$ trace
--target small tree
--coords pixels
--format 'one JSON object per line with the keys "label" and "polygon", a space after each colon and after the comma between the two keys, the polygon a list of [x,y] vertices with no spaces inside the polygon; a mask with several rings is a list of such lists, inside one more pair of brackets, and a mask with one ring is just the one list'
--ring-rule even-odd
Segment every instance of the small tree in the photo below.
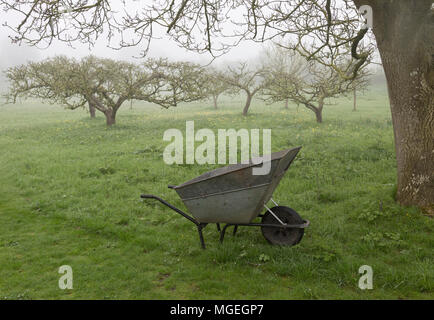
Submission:
{"label": "small tree", "polygon": [[[269,89],[273,86],[273,76],[280,75],[282,81],[285,77],[287,82],[294,81],[295,77],[305,76],[304,74],[306,66],[306,61],[298,55],[282,47],[276,45],[272,45],[261,52],[260,60],[263,66],[262,68],[266,71],[268,78],[267,85]],[[290,98],[288,95],[283,98],[285,109],[288,109]],[[267,96],[271,92],[265,87],[260,94]],[[284,88],[279,88],[276,84],[273,89],[279,91],[278,95],[284,95],[284,93],[280,91]]]}
{"label": "small tree", "polygon": [[313,61],[309,63],[304,63],[297,54],[292,54],[293,61],[287,67],[275,68],[271,68],[267,73],[267,86],[261,91],[266,101],[275,102],[290,100],[299,105],[300,104],[314,112],[318,123],[322,123],[323,119],[322,115],[323,109],[328,99],[347,94],[352,91],[356,84],[355,80],[343,79],[334,69],[326,67]]}
{"label": "small tree", "polygon": [[107,126],[115,124],[117,111],[126,100],[141,100],[157,104],[165,108],[176,105],[181,102],[198,100],[203,97],[200,86],[201,85],[202,69],[196,65],[184,62],[171,63],[164,59],[156,60],[150,59],[139,65],[131,63],[98,58],[91,56],[84,58],[80,61],[62,56],[48,59],[41,62],[32,62],[28,64],[8,69],[6,74],[11,83],[8,96],[10,100],[15,101],[18,96],[41,98],[52,103],[59,103],[70,109],[74,109],[88,105],[91,113],[96,109],[105,114]]}
{"label": "small tree", "polygon": [[256,94],[266,86],[266,80],[265,73],[263,69],[259,67],[255,69],[249,68],[247,62],[241,62],[234,67],[228,66],[227,71],[223,76],[223,80],[234,89],[244,91],[246,95],[246,101],[245,105],[243,109],[243,115],[246,117],[253,97]]}
{"label": "small tree", "polygon": [[350,84],[353,94],[353,111],[356,112],[357,110],[357,92],[363,92],[367,90],[370,84],[370,77],[372,74],[366,69],[362,69],[357,75],[357,77],[352,81],[351,86]]}
{"label": "small tree", "polygon": [[216,69],[217,68],[209,67],[206,71],[206,80],[203,85],[205,88],[207,98],[212,97],[214,109],[218,109],[218,100],[219,96],[231,89],[231,87],[228,82],[224,80],[224,76],[223,72]]}

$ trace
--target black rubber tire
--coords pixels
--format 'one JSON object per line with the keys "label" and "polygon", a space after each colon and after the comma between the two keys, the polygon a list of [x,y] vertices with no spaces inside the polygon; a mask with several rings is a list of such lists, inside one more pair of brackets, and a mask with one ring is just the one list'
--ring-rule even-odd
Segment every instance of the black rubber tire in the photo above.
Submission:
{"label": "black rubber tire", "polygon": [[[262,234],[268,242],[274,245],[288,246],[292,246],[298,244],[301,240],[304,234],[304,228],[285,228],[287,229],[268,227],[261,227]],[[282,222],[289,224],[303,224],[305,221],[300,217],[296,211],[288,207],[282,206],[277,206],[270,209]],[[276,224],[280,225],[280,222],[267,210],[264,214],[262,218],[262,224]]]}

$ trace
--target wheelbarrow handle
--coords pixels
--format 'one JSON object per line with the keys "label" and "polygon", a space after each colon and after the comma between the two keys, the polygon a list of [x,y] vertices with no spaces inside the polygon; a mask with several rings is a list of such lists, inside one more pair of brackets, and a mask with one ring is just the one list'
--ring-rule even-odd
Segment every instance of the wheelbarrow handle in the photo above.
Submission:
{"label": "wheelbarrow handle", "polygon": [[172,205],[166,201],[157,196],[148,194],[141,194],[141,196],[140,197],[144,199],[154,199],[159,201],[163,204],[181,215],[192,222],[198,226],[200,225],[200,223],[186,213]]}
{"label": "wheelbarrow handle", "polygon": [[153,195],[145,194],[141,194],[140,198],[141,196],[141,198],[152,199],[156,197]]}

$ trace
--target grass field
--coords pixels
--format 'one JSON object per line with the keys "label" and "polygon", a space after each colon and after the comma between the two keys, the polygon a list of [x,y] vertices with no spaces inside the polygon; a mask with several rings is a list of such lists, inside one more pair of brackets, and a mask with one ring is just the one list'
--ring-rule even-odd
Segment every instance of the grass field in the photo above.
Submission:
{"label": "grass field", "polygon": [[[242,99],[225,99],[220,110],[213,110],[210,103],[197,103],[166,111],[149,105],[124,106],[119,113],[116,126],[108,129],[101,114],[96,120],[89,119],[85,111],[67,111],[59,107],[36,102],[0,106],[0,299],[216,299],[401,299],[434,299],[434,220],[416,209],[399,207],[394,201],[396,174],[392,128],[387,96],[379,89],[360,98],[359,111],[352,112],[351,100],[341,99],[325,109],[323,125],[315,124],[313,112],[292,105],[287,111],[279,105],[267,106],[255,100],[248,117],[241,116]],[[272,128],[272,151],[299,146],[303,149],[275,192],[274,198],[296,210],[312,222],[299,246],[288,248],[270,246],[257,228],[240,228],[235,238],[229,233],[224,243],[220,244],[215,226],[209,226],[203,231],[208,248],[201,251],[195,225],[156,202],[139,200],[139,194],[145,192],[159,195],[175,205],[184,208],[176,193],[166,186],[183,182],[217,166],[186,165],[168,166],[162,161],[163,133],[168,128],[185,129],[185,120],[194,120],[197,128]],[[363,264],[373,267],[373,290],[358,289],[359,269]],[[73,290],[60,290],[58,267],[69,264],[73,270]]]}

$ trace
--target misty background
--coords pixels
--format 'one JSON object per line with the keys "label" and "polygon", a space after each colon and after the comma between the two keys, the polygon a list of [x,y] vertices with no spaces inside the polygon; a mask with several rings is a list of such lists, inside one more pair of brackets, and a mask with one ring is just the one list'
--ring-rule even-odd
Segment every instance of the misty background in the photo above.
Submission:
{"label": "misty background", "polygon": [[[256,62],[261,59],[264,49],[271,43],[258,43],[251,41],[243,41],[238,46],[234,47],[227,53],[219,57],[214,60],[209,54],[201,54],[187,50],[178,46],[175,42],[170,40],[163,29],[155,30],[155,35],[157,39],[152,40],[149,52],[146,57],[140,57],[144,48],[140,46],[123,48],[118,50],[108,47],[106,36],[101,35],[93,47],[89,47],[89,44],[75,43],[71,46],[66,43],[54,40],[48,48],[39,48],[23,44],[12,43],[9,36],[13,35],[12,31],[3,24],[7,21],[10,25],[19,24],[20,19],[3,14],[0,21],[0,92],[6,92],[8,85],[4,73],[7,68],[26,63],[30,61],[38,61],[58,55],[63,55],[75,58],[80,58],[89,55],[133,62],[139,62],[149,57],[156,58],[167,58],[173,61],[189,61],[198,63],[202,65],[212,64],[218,66],[226,65],[234,62],[243,61]],[[372,85],[386,85],[383,70],[381,66],[373,65],[372,68],[374,75],[371,80]]]}

